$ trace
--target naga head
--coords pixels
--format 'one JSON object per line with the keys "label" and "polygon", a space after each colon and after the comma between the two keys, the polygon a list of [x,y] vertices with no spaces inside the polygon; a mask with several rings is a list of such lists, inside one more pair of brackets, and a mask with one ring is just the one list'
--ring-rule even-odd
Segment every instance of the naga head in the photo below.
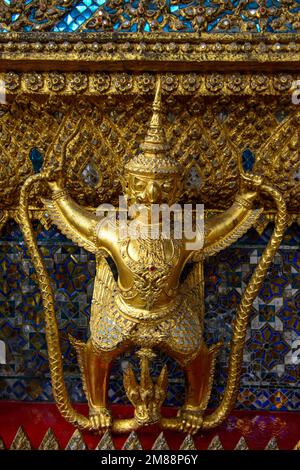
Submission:
{"label": "naga head", "polygon": [[133,371],[130,365],[129,365],[124,374],[124,385],[127,396],[135,408],[135,419],[140,426],[148,425],[156,423],[160,421],[161,415],[160,411],[167,394],[168,378],[168,374],[166,364],[162,369],[155,383],[153,381],[150,374],[150,361],[156,356],[151,349],[143,346],[136,354],[140,357],[141,374],[140,383],[137,382]]}
{"label": "naga head", "polygon": [[165,132],[162,123],[161,98],[161,84],[160,79],[158,79],[155,97],[153,104],[153,112],[149,127],[144,140],[140,147],[141,152],[125,165],[125,171],[124,178],[125,188],[124,188],[129,204],[142,204],[146,206],[163,203],[171,205],[176,202],[182,191],[182,178],[183,170],[180,164],[173,158],[169,154],[169,147],[167,143]]}

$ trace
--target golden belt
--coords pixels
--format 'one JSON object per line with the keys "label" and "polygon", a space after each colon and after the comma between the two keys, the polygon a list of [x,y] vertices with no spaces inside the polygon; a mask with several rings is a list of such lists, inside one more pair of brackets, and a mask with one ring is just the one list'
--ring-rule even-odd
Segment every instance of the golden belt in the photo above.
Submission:
{"label": "golden belt", "polygon": [[178,311],[178,307],[181,302],[180,296],[176,300],[165,306],[163,306],[158,309],[149,311],[145,309],[131,306],[126,303],[120,294],[117,294],[115,298],[115,302],[119,312],[123,315],[130,320],[135,322],[146,321],[152,321],[161,320],[172,315],[177,311]]}

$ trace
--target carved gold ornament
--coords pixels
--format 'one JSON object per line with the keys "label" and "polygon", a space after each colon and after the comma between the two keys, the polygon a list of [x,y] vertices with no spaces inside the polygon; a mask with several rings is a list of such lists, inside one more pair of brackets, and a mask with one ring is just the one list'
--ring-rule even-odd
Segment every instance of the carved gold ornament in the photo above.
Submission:
{"label": "carved gold ornament", "polygon": [[[200,429],[207,429],[217,426],[227,417],[234,405],[239,388],[239,381],[248,319],[252,304],[262,284],[287,225],[286,204],[280,192],[265,182],[263,177],[243,172],[240,164],[236,169],[236,196],[229,208],[218,215],[212,215],[205,220],[204,247],[190,251],[186,249],[185,240],[165,239],[129,238],[121,241],[117,232],[109,224],[99,229],[100,217],[74,201],[64,188],[65,168],[68,149],[72,149],[82,131],[85,139],[80,139],[81,150],[92,137],[93,127],[86,128],[86,117],[76,111],[65,115],[47,151],[45,169],[40,175],[30,176],[22,187],[19,216],[38,276],[43,300],[53,394],[63,418],[81,428],[99,433],[111,429],[115,432],[135,430],[142,426],[157,423],[164,429],[180,430],[194,434]],[[62,362],[51,286],[30,224],[28,203],[31,189],[36,183],[47,182],[52,192],[52,199],[43,199],[47,212],[60,230],[75,242],[97,255],[97,266],[91,310],[90,337],[87,343],[70,338],[77,352],[90,413],[88,418],[75,411],[69,401],[63,378]],[[262,210],[254,207],[259,194],[265,194],[274,202],[276,210],[275,227],[270,241],[244,293],[235,318],[227,383],[222,401],[213,413],[205,415],[211,392],[216,359],[220,343],[208,349],[203,339],[204,293],[203,259],[227,247],[246,232],[260,217]],[[169,152],[161,113],[161,90],[163,82],[159,77],[150,123],[136,155],[126,164],[122,178],[127,199],[143,203],[150,210],[150,203],[171,203],[183,194],[183,175],[179,164]],[[109,409],[107,393],[111,363],[121,352],[139,347],[141,378],[138,384],[131,367],[124,374],[125,391],[136,410],[132,419],[118,419],[113,417]],[[175,419],[162,417],[160,410],[166,394],[167,382],[167,369],[163,369],[155,383],[150,375],[150,364],[157,348],[165,351],[180,363],[186,374],[186,400]],[[204,135],[213,136],[216,155],[220,152],[230,162],[236,151],[230,140],[225,141],[212,113],[207,111],[202,122]],[[194,267],[180,287],[180,274],[189,259],[194,259]],[[118,278],[116,282],[106,260],[107,255],[112,257],[118,270]],[[58,172],[51,174],[47,168],[56,155],[59,163]],[[235,74],[234,87],[240,87],[240,76]],[[107,129],[102,121],[102,132],[107,135]],[[168,77],[168,87],[173,83],[172,75]],[[147,216],[143,223],[152,225]],[[196,141],[201,138],[195,129]],[[114,145],[119,140],[115,133]],[[123,147],[126,154],[126,142]]]}
{"label": "carved gold ornament", "polygon": [[[10,32],[0,35],[0,80],[4,82],[5,96],[0,106],[0,229],[10,217],[20,224],[35,267],[42,296],[53,394],[62,416],[78,428],[104,434],[102,445],[111,445],[110,433],[133,431],[126,444],[127,449],[141,446],[134,430],[156,422],[162,428],[195,434],[199,429],[209,429],[219,425],[234,407],[238,392],[249,312],[288,225],[295,221],[300,222],[299,141],[299,107],[292,103],[292,93],[300,75],[300,39],[297,34],[281,34],[290,28],[298,32],[297,15],[291,16],[292,2],[277,8],[275,18],[268,22],[270,13],[264,5],[249,10],[242,1],[231,15],[226,14],[226,2],[220,2],[212,8],[181,5],[180,15],[169,11],[167,2],[161,2],[152,15],[151,32],[144,35],[145,21],[152,14],[145,0],[136,8],[128,3],[109,14],[109,0],[80,26],[80,31],[95,31],[69,35],[50,32],[72,7],[72,1],[38,2],[33,0],[24,6],[24,2],[1,2],[0,30]],[[39,219],[47,229],[54,223],[72,241],[96,255],[96,271],[90,321],[90,337],[87,343],[69,337],[77,353],[90,416],[79,414],[70,402],[63,376],[63,364],[51,284],[32,227],[33,219]],[[208,348],[203,339],[204,297],[203,260],[233,244],[253,225],[261,233],[269,221],[274,222],[274,231],[238,306],[234,322],[227,384],[220,404],[212,414],[206,411],[212,388],[216,361],[221,343]],[[181,239],[119,238],[107,227],[100,231],[95,210],[103,201],[117,205],[119,194],[125,194],[129,201],[141,201],[149,205],[154,201],[205,203],[205,236],[203,248],[188,253]],[[135,411],[132,419],[118,419],[110,412],[107,393],[111,363],[121,352],[137,347],[140,364],[140,380],[129,366],[124,375],[124,386]],[[156,349],[162,349],[179,362],[187,377],[185,402],[175,418],[162,417],[161,408],[167,389],[167,371],[164,367],[155,381],[150,372]],[[249,152],[255,157],[250,173],[243,172],[242,157]],[[77,429],[67,448],[86,448]],[[31,447],[28,438],[21,432],[13,447]],[[193,268],[184,281],[179,283],[183,267],[189,260]],[[108,255],[114,259],[119,275],[115,280],[107,261]],[[58,445],[50,434],[41,447]],[[217,436],[211,443],[211,448],[224,448]],[[128,31],[134,23],[138,33],[119,33],[116,29]],[[152,105],[156,81],[162,85]],[[23,28],[36,32],[27,34],[14,32]],[[167,446],[162,434],[156,446]],[[162,33],[163,27],[183,32]],[[205,31],[220,16],[211,33]],[[256,34],[270,29],[280,34]],[[130,7],[130,19],[123,16]],[[187,444],[191,448],[194,444],[191,436]],[[194,32],[184,33],[186,25]],[[165,20],[156,21],[162,13]]]}

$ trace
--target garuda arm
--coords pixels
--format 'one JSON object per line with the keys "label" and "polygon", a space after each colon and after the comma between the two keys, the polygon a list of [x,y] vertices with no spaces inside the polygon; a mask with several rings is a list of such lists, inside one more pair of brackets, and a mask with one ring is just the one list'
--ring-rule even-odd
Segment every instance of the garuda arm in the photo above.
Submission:
{"label": "garuda arm", "polygon": [[263,209],[254,209],[253,204],[256,198],[257,194],[255,191],[249,191],[236,195],[235,199],[230,208],[222,213],[205,220],[205,232],[203,250],[204,257],[213,255],[229,246],[236,241],[246,233],[256,221],[262,212]]}
{"label": "garuda arm", "polygon": [[[204,226],[204,239],[203,244],[199,243],[202,248],[194,251],[190,259],[196,262],[192,270],[182,285],[182,290],[189,299],[189,303],[195,311],[199,311],[199,317],[202,322],[204,313],[203,307],[204,289],[203,258],[213,255],[229,246],[245,234],[259,217],[263,209],[254,209],[253,204],[257,196],[257,192],[248,190],[236,196],[234,201],[230,208],[222,213],[206,219]],[[257,186],[261,185],[261,179],[257,180]],[[203,240],[201,232],[198,239]]]}
{"label": "garuda arm", "polygon": [[48,182],[49,185],[52,191],[52,200],[42,200],[46,206],[52,220],[57,226],[63,234],[80,246],[93,253],[98,254],[99,250],[99,246],[97,246],[95,238],[96,230],[96,226],[99,221],[95,214],[78,205],[57,182]]}

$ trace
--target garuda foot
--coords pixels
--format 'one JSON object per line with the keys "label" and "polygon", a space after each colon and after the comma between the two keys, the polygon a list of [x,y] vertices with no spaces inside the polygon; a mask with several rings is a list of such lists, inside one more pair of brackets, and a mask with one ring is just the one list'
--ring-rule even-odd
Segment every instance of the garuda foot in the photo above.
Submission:
{"label": "garuda foot", "polygon": [[89,414],[91,422],[95,431],[102,431],[104,432],[112,427],[112,416],[110,410],[104,407],[103,408],[95,409],[90,410],[90,414]]}
{"label": "garuda foot", "polygon": [[203,410],[198,409],[195,407],[182,407],[179,411],[177,416],[180,421],[180,425],[178,429],[179,430],[193,435],[197,433],[201,429],[203,421]]}

